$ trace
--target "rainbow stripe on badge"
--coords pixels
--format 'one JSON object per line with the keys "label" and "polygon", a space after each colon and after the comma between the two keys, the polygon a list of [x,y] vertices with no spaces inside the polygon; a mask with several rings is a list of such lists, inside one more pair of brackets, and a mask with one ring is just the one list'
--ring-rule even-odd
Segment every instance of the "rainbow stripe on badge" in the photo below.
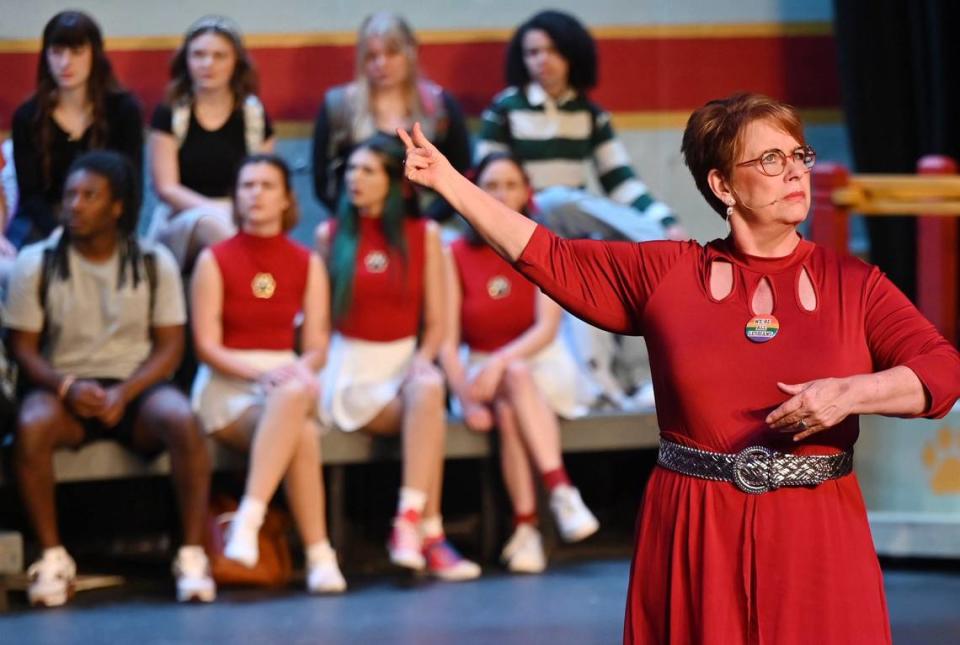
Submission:
{"label": "rainbow stripe on badge", "polygon": [[771,315],[755,316],[748,321],[745,328],[745,334],[748,339],[755,343],[764,343],[770,341],[778,334],[780,327],[777,318]]}

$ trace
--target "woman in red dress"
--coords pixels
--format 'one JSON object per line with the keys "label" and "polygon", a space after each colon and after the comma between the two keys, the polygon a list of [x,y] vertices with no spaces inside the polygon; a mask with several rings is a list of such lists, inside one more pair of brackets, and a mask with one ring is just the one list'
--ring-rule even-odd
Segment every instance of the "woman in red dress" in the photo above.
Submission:
{"label": "woman in red dress", "polygon": [[695,242],[612,243],[561,239],[495,200],[457,174],[415,127],[413,140],[404,133],[407,177],[437,190],[505,257],[560,304],[594,324],[615,332],[645,335],[650,351],[661,436],[659,464],[650,478],[641,511],[627,604],[624,639],[625,643],[889,643],[890,633],[883,584],[856,476],[850,472],[859,414],[938,417],[946,415],[960,394],[960,355],[876,268],[801,239],[795,228],[808,216],[813,150],[806,145],[798,115],[792,108],[762,96],[741,94],[706,104],[691,115],[682,140],[684,157],[705,200],[731,225],[729,237],[702,245]]}

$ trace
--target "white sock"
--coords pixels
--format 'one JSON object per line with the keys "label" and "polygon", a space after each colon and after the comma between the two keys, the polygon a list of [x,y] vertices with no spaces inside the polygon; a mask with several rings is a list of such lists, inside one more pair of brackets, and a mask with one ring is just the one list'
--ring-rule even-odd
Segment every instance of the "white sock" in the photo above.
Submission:
{"label": "white sock", "polygon": [[442,517],[438,515],[424,518],[421,524],[421,532],[424,538],[429,540],[444,537],[444,532],[442,522]]}
{"label": "white sock", "polygon": [[398,509],[397,514],[402,515],[411,510],[415,512],[419,515],[422,515],[426,502],[427,496],[425,492],[415,489],[407,487],[401,487],[399,496]]}
{"label": "white sock", "polygon": [[178,551],[178,557],[195,557],[197,558],[202,557],[206,558],[206,553],[202,546],[196,545],[182,545]]}
{"label": "white sock", "polygon": [[43,550],[41,557],[45,560],[47,557],[54,558],[61,558],[68,557],[68,553],[62,545],[58,545],[58,546],[47,548]]}
{"label": "white sock", "polygon": [[324,539],[307,546],[305,550],[306,559],[308,566],[311,566],[335,560],[335,553],[328,539]]}
{"label": "white sock", "polygon": [[266,511],[266,503],[251,497],[245,495],[242,499],[240,504],[234,517],[234,521],[237,525],[255,532],[258,531],[263,523]]}

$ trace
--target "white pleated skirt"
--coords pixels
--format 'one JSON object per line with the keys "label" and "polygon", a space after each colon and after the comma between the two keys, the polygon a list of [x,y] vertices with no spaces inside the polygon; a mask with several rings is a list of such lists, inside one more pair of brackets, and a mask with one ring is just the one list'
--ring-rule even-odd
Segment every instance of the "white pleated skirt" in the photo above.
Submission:
{"label": "white pleated skirt", "polygon": [[[192,406],[208,434],[214,433],[236,421],[251,406],[264,405],[266,397],[263,389],[258,382],[226,376],[201,363],[193,383],[191,395]],[[230,350],[238,358],[259,370],[270,370],[296,361],[299,357],[291,350]]]}
{"label": "white pleated skirt", "polygon": [[[575,361],[563,339],[558,335],[553,341],[527,360],[533,380],[555,414],[564,419],[574,419],[585,415],[588,411],[590,393],[586,383],[584,383]],[[488,353],[470,351],[467,358],[468,376],[473,377],[473,372],[481,367],[482,362],[488,357]]]}
{"label": "white pleated skirt", "polygon": [[388,342],[368,341],[345,337],[335,333],[332,338],[327,364],[321,375],[321,396],[318,404],[320,418],[324,425],[348,432],[354,431],[368,424],[397,396],[411,366],[416,349],[416,337],[410,337]]}

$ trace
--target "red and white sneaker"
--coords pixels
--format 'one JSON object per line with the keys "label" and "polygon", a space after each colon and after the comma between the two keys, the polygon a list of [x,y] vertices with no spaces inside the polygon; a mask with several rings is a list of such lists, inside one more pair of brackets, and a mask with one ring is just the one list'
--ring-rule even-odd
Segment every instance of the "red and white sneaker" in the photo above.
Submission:
{"label": "red and white sneaker", "polygon": [[388,549],[390,560],[395,565],[414,570],[422,570],[426,563],[422,552],[423,544],[418,527],[419,519],[414,512],[403,515],[399,515],[394,519],[393,528],[388,544]]}
{"label": "red and white sneaker", "polygon": [[464,581],[478,578],[481,574],[481,569],[478,564],[464,558],[446,538],[442,536],[437,538],[428,539],[425,543],[423,549],[423,555],[426,561],[427,572],[443,581]]}
{"label": "red and white sneaker", "polygon": [[64,605],[73,594],[76,575],[76,566],[74,561],[62,546],[44,550],[42,557],[31,565],[28,570],[29,585],[27,591],[28,600],[31,606],[38,606],[55,607]]}

